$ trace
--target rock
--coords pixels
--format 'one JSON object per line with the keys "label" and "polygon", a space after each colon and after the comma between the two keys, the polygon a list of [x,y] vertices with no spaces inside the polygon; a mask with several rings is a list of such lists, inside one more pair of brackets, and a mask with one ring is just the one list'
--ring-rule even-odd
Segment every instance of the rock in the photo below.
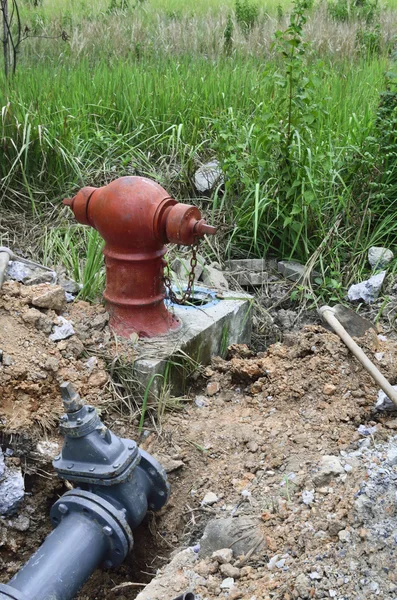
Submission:
{"label": "rock", "polygon": [[[172,263],[171,267],[177,278],[183,281],[187,281],[191,270],[190,258],[176,257]],[[195,277],[196,281],[199,280],[203,272],[203,265],[205,265],[205,260],[202,256],[197,254],[197,263],[195,269]]]}
{"label": "rock", "polygon": [[207,493],[206,493],[202,501],[201,502],[201,506],[210,506],[214,504],[219,500],[218,496],[214,493],[213,492],[209,492]]}
{"label": "rock", "polygon": [[392,466],[397,464],[397,447],[393,447],[389,449],[387,453],[387,463]]}
{"label": "rock", "polygon": [[53,271],[49,271],[45,270],[35,269],[33,272],[31,277],[24,281],[24,285],[32,286],[46,283],[51,284],[55,284],[57,281],[57,274]]}
{"label": "rock", "polygon": [[338,536],[340,541],[344,543],[346,543],[350,542],[351,539],[351,535],[349,531],[345,529],[344,529],[340,531],[339,530]]}
{"label": "rock", "polygon": [[393,260],[394,256],[392,251],[386,248],[382,247],[374,247],[369,248],[368,253],[368,260],[373,270],[378,269],[382,269]]}
{"label": "rock", "polygon": [[323,394],[329,396],[334,394],[336,390],[337,389],[335,385],[328,383],[326,385],[325,383],[323,390]]}
{"label": "rock", "polygon": [[4,459],[0,448],[0,471],[1,475],[0,480],[0,515],[9,515],[15,513],[24,496],[24,480],[20,468],[15,466],[10,467],[4,466]]}
{"label": "rock", "polygon": [[234,579],[230,577],[228,577],[221,582],[220,587],[221,589],[230,590],[234,585]]}
{"label": "rock", "polygon": [[270,570],[273,570],[280,558],[280,555],[276,554],[271,558],[267,564],[267,568]]}
{"label": "rock", "polygon": [[6,272],[7,278],[23,283],[30,278],[33,274],[33,268],[31,268],[26,264],[18,261],[14,261],[10,260]]}
{"label": "rock", "polygon": [[243,516],[235,518],[231,517],[218,519],[214,519],[208,522],[200,543],[200,556],[204,557],[210,556],[217,550],[225,548],[233,548],[233,552],[235,556],[246,555],[254,549],[257,556],[264,552],[266,548],[266,544],[264,536],[262,532],[259,520]]}
{"label": "rock", "polygon": [[217,561],[219,564],[223,564],[230,563],[233,558],[233,550],[229,548],[223,548],[218,550],[217,550],[213,553],[211,558]]}
{"label": "rock", "polygon": [[[98,370],[98,371],[93,373],[89,378],[88,383],[90,387],[95,387],[100,388],[104,386],[108,381],[108,375],[106,371],[102,370]],[[84,350],[84,345],[83,348]]]}
{"label": "rock", "polygon": [[357,284],[353,284],[348,291],[348,298],[350,301],[363,300],[366,304],[370,304],[375,302],[378,297],[380,292],[386,275],[386,271],[383,271],[378,274],[373,276],[367,280]]}
{"label": "rock", "polygon": [[65,293],[62,287],[53,285],[43,284],[39,286],[35,286],[33,297],[31,303],[34,307],[35,306],[42,308],[52,309],[57,311],[61,311],[65,306],[66,302]]}
{"label": "rock", "polygon": [[104,328],[107,324],[109,320],[109,314],[106,312],[98,314],[91,322],[89,326],[93,329],[100,331],[104,329]]}
{"label": "rock", "polygon": [[203,165],[195,172],[194,179],[194,184],[197,191],[204,193],[209,192],[217,185],[224,183],[224,178],[222,170],[218,161],[217,160],[213,160],[208,162]]}
{"label": "rock", "polygon": [[305,490],[303,491],[302,492],[302,500],[305,505],[311,505],[314,501],[314,490]]}
{"label": "rock", "polygon": [[259,449],[259,445],[254,441],[249,441],[246,446],[248,451],[254,453],[256,453],[258,450]]}
{"label": "rock", "polygon": [[53,333],[48,338],[54,342],[69,338],[76,333],[75,332],[72,323],[66,319],[62,316],[59,316],[58,319],[59,325],[54,326]]}
{"label": "rock", "polygon": [[236,260],[230,260],[227,265],[234,279],[242,286],[257,286],[261,285],[268,280],[268,272],[272,269],[277,269],[277,263],[275,260],[259,259],[240,259]]}
{"label": "rock", "polygon": [[212,381],[207,384],[207,386],[206,391],[207,395],[212,396],[219,392],[220,390],[220,385],[218,381]]}
{"label": "rock", "polygon": [[229,287],[228,283],[222,272],[214,267],[210,266],[206,266],[203,271],[201,279],[206,286],[219,290],[228,291]]}
{"label": "rock", "polygon": [[5,353],[2,353],[1,357],[1,361],[4,367],[5,366],[11,366],[14,362],[14,361],[11,356]]}
{"label": "rock", "polygon": [[306,599],[310,597],[311,585],[310,581],[303,572],[296,578],[295,583],[295,589],[298,594],[302,599]]}
{"label": "rock", "polygon": [[313,482],[316,487],[321,487],[328,484],[330,480],[337,476],[345,473],[344,469],[340,461],[336,456],[330,455],[324,455],[320,460],[318,471],[313,477]]}
{"label": "rock", "polygon": [[9,522],[9,526],[18,531],[24,532],[28,530],[30,526],[30,519],[27,517],[22,515],[18,515],[18,517],[12,521]]}
{"label": "rock", "polygon": [[185,466],[183,461],[181,460],[175,460],[168,456],[163,455],[159,455],[153,454],[153,457],[161,464],[164,469],[166,473],[169,473],[177,470]]}
{"label": "rock", "polygon": [[227,578],[231,578],[236,579],[240,577],[240,570],[229,563],[225,563],[227,564],[221,564],[220,569],[221,574],[225,577]]}
{"label": "rock", "polygon": [[[284,277],[294,281],[299,281],[304,277],[305,271],[305,266],[295,261],[279,261],[277,265],[277,269]],[[321,278],[321,274],[315,271],[311,271],[310,275],[310,279],[312,282],[316,278]]]}
{"label": "rock", "polygon": [[200,395],[201,396],[196,396],[194,401],[195,405],[199,408],[207,407],[209,404],[208,398]]}
{"label": "rock", "polygon": [[63,274],[58,273],[58,284],[63,288],[66,293],[73,295],[75,295],[79,293],[83,287],[82,284],[78,284],[77,282],[73,280],[68,278]]}
{"label": "rock", "polygon": [[[377,400],[375,404],[375,406],[376,410],[381,411],[387,411],[391,412],[397,410],[397,406],[392,402],[383,390],[379,390],[378,393]],[[393,389],[397,391],[397,385],[392,385]]]}

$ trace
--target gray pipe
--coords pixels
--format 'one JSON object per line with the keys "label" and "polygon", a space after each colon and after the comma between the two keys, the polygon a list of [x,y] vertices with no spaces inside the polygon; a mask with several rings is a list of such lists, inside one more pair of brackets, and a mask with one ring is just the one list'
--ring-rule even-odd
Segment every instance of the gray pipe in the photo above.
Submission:
{"label": "gray pipe", "polygon": [[[74,597],[85,582],[102,561],[107,550],[107,540],[103,535],[101,526],[87,518],[83,514],[73,513],[62,520],[58,527],[47,537],[44,543],[9,583],[7,587],[7,593],[11,593],[10,588],[17,590],[31,600],[68,600]],[[0,587],[0,600],[15,597],[3,595]]]}
{"label": "gray pipe", "polygon": [[10,252],[6,251],[9,249],[1,248],[0,249],[0,290],[4,282],[5,274],[10,258]]}

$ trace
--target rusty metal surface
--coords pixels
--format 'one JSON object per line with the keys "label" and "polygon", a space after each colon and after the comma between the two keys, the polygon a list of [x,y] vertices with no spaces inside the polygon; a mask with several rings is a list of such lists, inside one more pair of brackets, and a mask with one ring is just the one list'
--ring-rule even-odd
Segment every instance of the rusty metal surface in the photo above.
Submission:
{"label": "rusty metal surface", "polygon": [[94,227],[105,240],[106,288],[104,294],[110,318],[110,328],[122,337],[127,337],[134,332],[143,337],[152,337],[164,334],[180,326],[178,319],[164,306],[165,290],[163,278],[165,264],[164,257],[166,250],[164,243],[171,242],[190,246],[206,234],[214,234],[216,229],[205,224],[197,207],[177,203],[158,183],[142,177],[122,177],[101,188],[85,187],[74,198],[63,201],[70,206],[79,222]]}

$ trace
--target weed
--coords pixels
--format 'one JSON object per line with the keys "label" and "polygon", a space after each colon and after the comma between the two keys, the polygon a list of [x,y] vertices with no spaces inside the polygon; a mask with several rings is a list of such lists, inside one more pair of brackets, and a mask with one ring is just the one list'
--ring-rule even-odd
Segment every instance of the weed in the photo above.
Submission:
{"label": "weed", "polygon": [[236,20],[238,24],[242,30],[246,35],[250,32],[257,23],[259,18],[259,6],[251,0],[235,0],[235,14]]}
{"label": "weed", "polygon": [[232,53],[233,45],[233,37],[234,25],[232,17],[230,13],[229,13],[226,25],[224,32],[224,50],[227,55],[229,55]]}
{"label": "weed", "polygon": [[330,16],[337,21],[347,22],[353,20],[358,20],[363,21],[367,24],[373,23],[373,21],[379,17],[380,8],[378,0],[353,0],[353,3],[349,0],[328,0],[327,6]]}

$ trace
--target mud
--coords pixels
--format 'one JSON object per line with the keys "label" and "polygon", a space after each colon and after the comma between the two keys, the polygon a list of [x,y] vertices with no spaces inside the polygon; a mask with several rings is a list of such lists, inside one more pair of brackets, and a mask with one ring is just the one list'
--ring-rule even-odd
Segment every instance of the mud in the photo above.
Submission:
{"label": "mud", "polygon": [[[172,599],[188,586],[203,598],[227,597],[232,598],[348,598],[397,597],[394,570],[376,555],[380,540],[367,535],[367,515],[357,512],[356,501],[363,482],[368,479],[368,464],[377,459],[381,468],[384,454],[365,460],[363,448],[380,448],[389,441],[397,425],[394,414],[382,415],[374,411],[378,388],[336,336],[317,325],[308,326],[255,355],[247,347],[231,347],[226,361],[215,357],[186,400],[183,411],[166,413],[156,429],[148,419],[141,439],[134,419],[120,416],[108,373],[109,357],[120,351],[109,333],[104,308],[78,301],[59,310],[40,307],[41,321],[32,310],[32,294],[18,284],[6,282],[0,296],[0,347],[4,356],[0,369],[0,432],[2,449],[12,449],[7,459],[20,466],[25,478],[26,496],[17,514],[0,519],[0,581],[7,582],[49,533],[49,506],[66,490],[52,472],[51,460],[61,444],[56,425],[61,411],[59,382],[71,380],[82,396],[101,410],[103,420],[119,435],[140,440],[140,446],[157,456],[168,467],[172,493],[169,504],[157,515],[151,514],[135,533],[135,551],[117,571],[97,571],[78,596],[78,600],[130,599],[168,563],[172,554],[183,548],[196,546],[196,551],[170,571],[167,587],[159,588],[156,598]],[[212,519],[243,516],[258,520],[266,545],[248,556],[233,555],[230,567],[223,568],[215,559],[197,552],[204,529]],[[370,332],[359,342],[394,385],[397,381],[396,343]],[[60,312],[73,323],[76,334],[59,342],[49,341],[48,320],[54,325]],[[343,470],[324,474],[320,462],[323,456],[335,456]],[[222,587],[228,571],[235,574],[231,589]],[[211,491],[218,499],[207,506],[202,499]],[[355,563],[353,576],[348,573],[352,559]],[[132,343],[124,348],[133,357]],[[390,479],[396,467],[391,465],[388,472]],[[392,561],[394,548],[387,546]]]}

